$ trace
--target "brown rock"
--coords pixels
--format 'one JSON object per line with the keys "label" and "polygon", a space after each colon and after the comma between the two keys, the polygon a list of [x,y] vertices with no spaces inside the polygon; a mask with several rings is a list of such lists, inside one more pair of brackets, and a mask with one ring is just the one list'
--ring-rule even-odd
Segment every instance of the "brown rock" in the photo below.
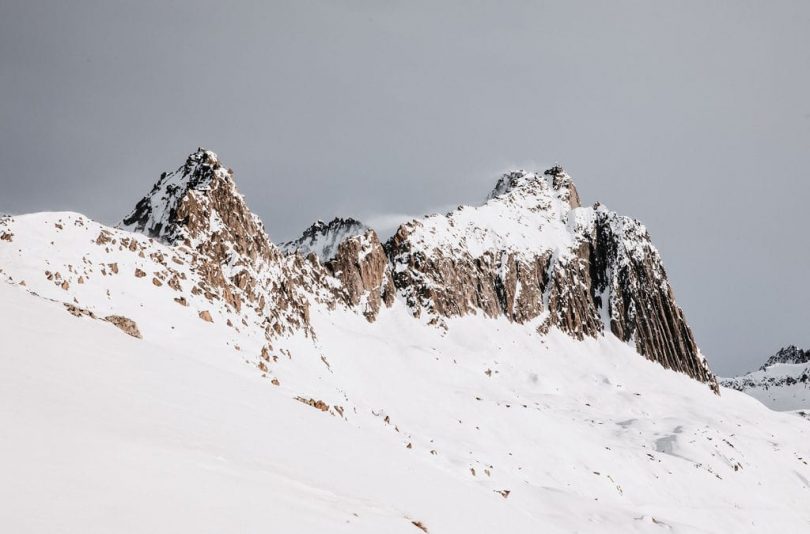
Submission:
{"label": "brown rock", "polygon": [[[386,245],[392,262],[397,266],[394,283],[416,316],[425,311],[434,316],[431,323],[442,324],[439,318],[479,313],[494,317],[501,315],[521,324],[548,313],[540,332],[556,327],[579,339],[596,336],[607,328],[623,341],[634,340],[639,353],[652,360],[704,382],[717,391],[714,375],[702,359],[681,311],[675,301],[659,256],[640,223],[604,210],[596,210],[592,234],[583,234],[573,254],[554,257],[547,253],[533,257],[524,255],[520,258],[508,251],[487,251],[475,258],[462,250],[446,251],[437,248],[427,254],[411,244],[410,233],[422,223],[416,221],[402,226]],[[568,176],[554,176],[554,186],[573,207],[580,201]],[[603,324],[603,317],[609,317],[609,324]],[[632,253],[624,249],[632,246]]]}
{"label": "brown rock", "polygon": [[111,315],[104,318],[104,320],[111,323],[130,336],[141,339],[142,337],[136,323],[132,320],[126,317],[118,315]]}
{"label": "brown rock", "polygon": [[209,311],[205,310],[206,311],[200,311],[199,313],[199,317],[203,320],[207,322],[211,322],[212,324],[213,320],[212,317]]}
{"label": "brown rock", "polygon": [[135,277],[138,278],[142,278],[146,276],[146,273],[142,270],[138,268],[136,268],[134,272]]}
{"label": "brown rock", "polygon": [[325,412],[329,410],[330,406],[321,400],[317,400],[310,398],[306,398],[298,396],[300,397],[295,397],[295,401],[296,400]]}
{"label": "brown rock", "polygon": [[80,317],[87,316],[85,317],[95,318],[95,314],[91,311],[68,303],[64,303],[65,307],[70,314],[76,317]]}
{"label": "brown rock", "polygon": [[428,529],[427,528],[422,522],[418,521],[411,521],[412,524],[423,532],[428,533]]}
{"label": "brown rock", "polygon": [[383,302],[389,307],[393,302],[395,291],[386,253],[374,230],[368,230],[363,235],[346,238],[339,245],[335,257],[326,263],[327,269],[342,282],[342,299],[353,307],[365,301],[364,314],[369,321],[374,321]]}

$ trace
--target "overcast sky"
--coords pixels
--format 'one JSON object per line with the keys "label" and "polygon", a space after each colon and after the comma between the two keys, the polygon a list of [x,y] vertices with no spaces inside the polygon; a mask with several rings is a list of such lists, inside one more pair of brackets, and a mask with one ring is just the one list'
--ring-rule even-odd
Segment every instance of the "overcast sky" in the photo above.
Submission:
{"label": "overcast sky", "polygon": [[75,210],[107,223],[116,223],[151,186],[162,171],[177,168],[197,145],[211,148],[235,171],[240,188],[277,241],[293,237],[315,219],[351,215],[381,224],[458,204],[481,202],[501,172],[512,167],[542,168],[559,160],[573,176],[585,203],[599,202],[645,222],[663,256],[678,300],[716,372],[730,374],[755,368],[780,346],[792,343],[810,347],[810,2],[401,2],[292,2],[61,1],[1,0],[0,19],[0,211]]}

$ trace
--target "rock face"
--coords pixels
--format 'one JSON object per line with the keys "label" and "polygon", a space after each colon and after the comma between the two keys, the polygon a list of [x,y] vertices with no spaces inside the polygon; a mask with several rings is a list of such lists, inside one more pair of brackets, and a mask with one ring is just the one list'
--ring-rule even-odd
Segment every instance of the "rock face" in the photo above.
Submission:
{"label": "rock face", "polygon": [[387,306],[392,306],[395,295],[395,289],[386,253],[374,230],[368,230],[361,235],[349,237],[340,242],[334,257],[325,264],[332,276],[340,280],[344,294],[343,298],[350,306],[360,307],[361,311],[369,320],[373,320],[377,315],[383,302]]}
{"label": "rock face", "polygon": [[236,189],[231,171],[224,168],[214,153],[200,148],[176,171],[163,174],[152,190],[121,223],[122,228],[148,235],[180,250],[205,280],[198,290],[211,299],[222,299],[237,312],[245,304],[267,319],[267,337],[309,327],[309,306],[316,303],[352,307],[371,321],[399,294],[415,316],[426,314],[432,323],[442,325],[448,317],[481,313],[491,317],[504,316],[514,322],[535,324],[541,333],[554,326],[579,339],[609,331],[624,341],[633,342],[641,355],[716,387],[716,383],[674,298],[658,253],[640,222],[618,215],[601,206],[583,207],[574,183],[559,165],[541,173],[517,171],[504,174],[481,207],[462,207],[446,215],[434,215],[404,223],[384,246],[375,232],[354,219],[335,219],[328,223],[317,221],[297,239],[277,247],[270,242],[259,219],[252,214]]}
{"label": "rock face", "polygon": [[328,223],[319,220],[305,230],[300,238],[281,244],[280,248],[290,254],[298,254],[308,257],[315,257],[331,276],[338,280],[336,292],[338,298],[349,306],[358,307],[369,320],[373,320],[377,315],[383,302],[389,307],[394,301],[395,291],[386,253],[375,231],[353,218],[336,218]]}
{"label": "rock face", "polygon": [[542,332],[553,325],[576,337],[595,336],[607,329],[624,341],[634,341],[638,351],[647,358],[716,387],[714,377],[697,348],[691,332],[674,298],[658,253],[650,241],[647,231],[638,221],[618,215],[601,206],[582,208],[574,184],[561,168],[555,167],[543,173],[513,172],[502,176],[483,207],[462,207],[445,216],[431,216],[402,225],[387,245],[393,265],[395,285],[415,314],[428,313],[439,323],[441,318],[481,312],[488,316],[504,315],[515,322],[537,321]]}

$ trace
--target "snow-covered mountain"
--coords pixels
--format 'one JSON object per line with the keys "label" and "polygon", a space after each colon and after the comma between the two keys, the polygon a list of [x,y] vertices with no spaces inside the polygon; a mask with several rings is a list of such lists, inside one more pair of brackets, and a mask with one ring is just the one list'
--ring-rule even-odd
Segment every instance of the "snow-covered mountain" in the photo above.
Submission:
{"label": "snow-covered mountain", "polygon": [[502,315],[519,323],[537,322],[540,332],[556,327],[579,339],[609,331],[623,341],[632,342],[641,355],[716,387],[715,379],[698,348],[675,300],[659,255],[642,223],[597,205],[582,208],[572,179],[558,166],[541,173],[517,171],[503,175],[482,207],[461,207],[446,216],[437,215],[403,224],[388,244],[394,268],[395,284],[416,314],[423,309],[437,318],[481,312],[493,317]]}
{"label": "snow-covered mountain", "polygon": [[642,224],[598,206],[583,207],[571,178],[560,168],[504,174],[484,204],[407,222],[384,244],[373,230],[351,222],[315,223],[296,244],[274,245],[237,190],[233,176],[214,153],[200,148],[175,172],[166,173],[117,228],[105,226],[76,213],[37,213],[0,220],[0,366],[0,472],[0,524],[13,531],[152,532],[599,532],[800,532],[810,527],[808,422],[793,414],[774,413],[741,392],[719,388],[675,300],[659,255]]}
{"label": "snow-covered mountain", "polygon": [[720,379],[723,386],[744,392],[758,399],[764,404],[774,410],[810,410],[810,350],[802,350],[793,345],[782,348],[769,358],[758,370],[736,377]]}

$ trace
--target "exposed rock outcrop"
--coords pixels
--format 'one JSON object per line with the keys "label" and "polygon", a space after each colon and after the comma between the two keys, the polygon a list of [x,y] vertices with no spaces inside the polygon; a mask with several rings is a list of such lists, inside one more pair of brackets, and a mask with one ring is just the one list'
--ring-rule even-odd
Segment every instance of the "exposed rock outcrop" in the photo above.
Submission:
{"label": "exposed rock outcrop", "polygon": [[387,306],[393,305],[395,290],[386,253],[374,230],[367,230],[364,234],[347,238],[340,242],[334,257],[326,263],[326,267],[341,283],[344,300],[351,306],[360,307],[361,311],[369,320],[373,320],[377,315],[383,302]]}
{"label": "exposed rock outcrop", "polygon": [[125,333],[141,340],[142,336],[135,321],[126,317],[118,315],[109,315],[104,319],[114,325]]}
{"label": "exposed rock outcrop", "polygon": [[296,240],[284,243],[279,247],[289,254],[296,254],[317,259],[331,277],[337,279],[338,284],[330,284],[338,300],[351,307],[357,308],[371,321],[377,316],[382,303],[389,306],[393,303],[395,291],[386,253],[375,231],[353,218],[336,218],[328,223],[317,221],[303,232],[302,236]]}
{"label": "exposed rock outcrop", "polygon": [[[108,315],[102,319],[112,324],[125,333],[135,338],[142,339],[142,335],[135,321],[127,317],[119,315]],[[87,317],[93,319],[98,319],[97,315],[93,312],[85,308],[69,303],[62,303],[68,312],[75,317]]]}
{"label": "exposed rock outcrop", "polygon": [[482,207],[463,207],[445,216],[431,216],[402,225],[387,245],[394,268],[394,282],[415,315],[426,312],[439,318],[480,312],[490,316],[503,315],[516,322],[538,321],[541,331],[554,326],[576,337],[594,336],[608,329],[623,341],[634,341],[638,351],[647,358],[716,387],[714,376],[700,353],[674,297],[659,256],[640,222],[618,215],[601,206],[582,208],[574,184],[561,168],[555,167],[543,173],[511,172],[502,177]]}

